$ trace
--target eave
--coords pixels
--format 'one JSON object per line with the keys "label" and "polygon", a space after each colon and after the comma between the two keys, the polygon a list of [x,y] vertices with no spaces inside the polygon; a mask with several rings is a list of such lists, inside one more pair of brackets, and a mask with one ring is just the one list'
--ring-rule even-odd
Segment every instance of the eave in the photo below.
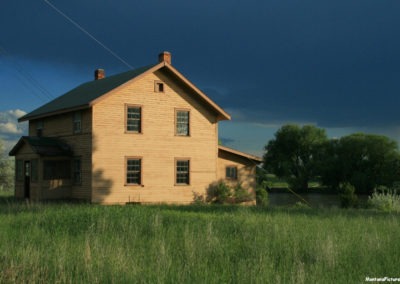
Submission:
{"label": "eave", "polygon": [[243,157],[252,161],[257,164],[262,163],[262,158],[246,153],[240,151],[224,146],[219,145],[218,148],[219,150],[227,152],[238,156]]}

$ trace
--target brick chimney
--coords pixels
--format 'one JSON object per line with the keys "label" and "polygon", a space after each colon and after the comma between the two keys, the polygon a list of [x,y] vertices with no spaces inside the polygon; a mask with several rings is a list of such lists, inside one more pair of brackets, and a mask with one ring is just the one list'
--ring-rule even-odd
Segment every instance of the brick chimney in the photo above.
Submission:
{"label": "brick chimney", "polygon": [[94,73],[95,79],[95,80],[99,80],[105,78],[105,73],[104,69],[97,69],[97,71],[96,69]]}
{"label": "brick chimney", "polygon": [[159,54],[159,60],[160,64],[162,62],[168,62],[166,63],[171,64],[171,57],[172,57],[170,52],[165,51]]}

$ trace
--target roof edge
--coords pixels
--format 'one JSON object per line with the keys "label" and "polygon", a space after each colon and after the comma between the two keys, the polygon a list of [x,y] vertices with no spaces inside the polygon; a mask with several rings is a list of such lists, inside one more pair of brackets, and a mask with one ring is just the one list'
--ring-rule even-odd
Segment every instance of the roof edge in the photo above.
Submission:
{"label": "roof edge", "polygon": [[218,120],[231,120],[231,116],[226,112],[204,93],[199,89],[181,73],[170,64],[166,62],[162,62],[165,67],[172,71],[175,75],[196,92],[200,95],[200,97],[204,100],[210,105],[211,105],[218,114]]}
{"label": "roof edge", "polygon": [[14,146],[9,152],[8,155],[11,156],[15,156],[16,154],[23,144],[23,143],[27,142],[25,140],[26,136],[22,136]]}
{"label": "roof edge", "polygon": [[44,118],[44,117],[56,115],[65,113],[69,112],[74,111],[85,109],[90,107],[90,105],[86,104],[84,105],[83,105],[75,107],[62,109],[56,111],[44,113],[39,115],[34,115],[30,116],[26,115],[23,116],[18,119],[18,122],[22,122],[37,119]]}
{"label": "roof edge", "polygon": [[110,90],[106,93],[100,96],[89,102],[88,106],[91,107],[97,103],[101,101],[106,98],[114,92],[120,88],[121,88],[127,84],[131,83],[143,77],[149,73],[153,72],[163,67],[164,66],[164,62],[161,62],[151,67],[145,71],[138,75],[130,79],[119,85],[113,89]]}
{"label": "roof edge", "polygon": [[218,150],[226,151],[227,152],[240,156],[244,157],[253,161],[254,162],[261,163],[263,159],[257,156],[242,152],[225,146],[219,145],[218,146]]}

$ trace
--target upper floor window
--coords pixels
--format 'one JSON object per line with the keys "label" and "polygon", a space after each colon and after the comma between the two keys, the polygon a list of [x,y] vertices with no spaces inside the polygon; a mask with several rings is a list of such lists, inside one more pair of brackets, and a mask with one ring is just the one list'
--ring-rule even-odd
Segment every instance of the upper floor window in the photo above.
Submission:
{"label": "upper floor window", "polygon": [[190,179],[190,160],[176,160],[176,184],[183,185],[189,185]]}
{"label": "upper floor window", "polygon": [[154,91],[157,92],[162,92],[160,93],[164,92],[164,83],[160,81],[155,81],[154,84]]}
{"label": "upper floor window", "polygon": [[38,120],[36,123],[36,132],[38,137],[41,137],[43,133],[43,131],[44,125],[43,120]]}
{"label": "upper floor window", "polygon": [[236,180],[237,178],[237,167],[235,166],[227,166],[226,169],[226,178],[228,179],[232,179]]}
{"label": "upper floor window", "polygon": [[79,111],[75,112],[74,111],[73,118],[73,133],[81,133],[81,112]]}
{"label": "upper floor window", "polygon": [[177,110],[176,113],[176,135],[181,136],[189,136],[190,134],[189,122],[190,118],[190,112],[186,110]]}
{"label": "upper floor window", "polygon": [[126,130],[127,132],[140,133],[142,132],[141,121],[141,107],[139,106],[127,106],[126,109]]}
{"label": "upper floor window", "polygon": [[141,183],[141,159],[139,158],[127,158],[126,161],[126,184],[131,185],[140,185]]}

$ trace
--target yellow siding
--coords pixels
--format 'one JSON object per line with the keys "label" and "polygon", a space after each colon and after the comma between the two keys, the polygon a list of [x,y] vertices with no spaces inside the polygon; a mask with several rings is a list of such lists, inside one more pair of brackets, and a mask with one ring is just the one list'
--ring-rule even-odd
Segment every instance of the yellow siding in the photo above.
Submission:
{"label": "yellow siding", "polygon": [[[218,164],[218,180],[222,180],[231,186],[235,186],[238,183],[244,188],[251,192],[255,193],[256,179],[256,167],[255,163],[245,157],[241,157],[237,155],[223,151],[219,151]],[[237,166],[237,180],[226,179],[226,166]]]}
{"label": "yellow siding", "polygon": [[[104,203],[149,202],[182,203],[188,203],[193,201],[193,192],[203,194],[210,183],[216,180],[217,148],[217,129],[216,114],[208,111],[206,107],[191,95],[189,90],[176,84],[174,80],[161,72],[144,76],[139,80],[128,83],[117,89],[93,106],[93,186],[92,201]],[[125,186],[125,157],[142,157],[142,186]],[[138,105],[142,106],[142,134],[125,133],[125,110],[126,104]],[[190,158],[190,186],[175,186],[175,158]],[[183,137],[175,136],[175,109],[185,109],[190,110],[190,137]],[[164,93],[154,93],[154,81],[160,81],[165,82]]]}

